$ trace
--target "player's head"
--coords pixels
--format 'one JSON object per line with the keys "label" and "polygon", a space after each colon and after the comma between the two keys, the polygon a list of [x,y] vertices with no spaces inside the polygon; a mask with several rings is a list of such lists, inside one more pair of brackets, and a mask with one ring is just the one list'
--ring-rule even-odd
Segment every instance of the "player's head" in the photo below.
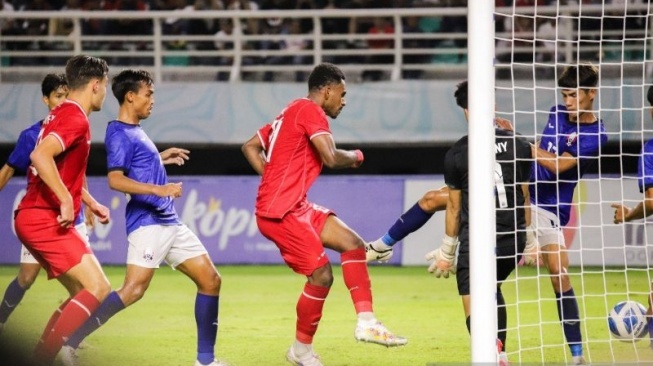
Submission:
{"label": "player's head", "polygon": [[106,95],[106,89],[108,81],[108,64],[102,59],[95,57],[83,55],[77,55],[68,60],[66,66],[66,78],[71,92],[82,90],[92,92],[91,103],[91,111],[100,111]]}
{"label": "player's head", "polygon": [[152,108],[154,104],[154,83],[151,75],[148,71],[132,69],[128,69],[122,71],[112,79],[112,91],[121,108],[129,108],[136,116],[139,120],[146,119],[151,113]]}
{"label": "player's head", "polygon": [[468,82],[469,81],[465,80],[456,85],[456,89],[454,93],[455,100],[457,105],[462,108],[466,119],[468,118]]}
{"label": "player's head", "polygon": [[319,104],[328,116],[335,119],[339,114],[346,104],[345,98],[346,92],[346,88],[345,77],[342,71],[336,66],[330,63],[321,63],[315,67],[309,76],[308,83],[309,94],[315,102]]}
{"label": "player's head", "polygon": [[49,110],[50,110],[59,105],[64,101],[68,93],[68,84],[64,74],[54,74],[52,73],[45,76],[41,84],[42,100]]}
{"label": "player's head", "polygon": [[564,69],[558,80],[558,86],[561,90],[563,101],[567,109],[570,113],[570,121],[578,120],[579,116],[586,113],[592,113],[594,98],[595,100],[599,78],[598,68],[590,63],[584,63],[582,64],[569,66]]}

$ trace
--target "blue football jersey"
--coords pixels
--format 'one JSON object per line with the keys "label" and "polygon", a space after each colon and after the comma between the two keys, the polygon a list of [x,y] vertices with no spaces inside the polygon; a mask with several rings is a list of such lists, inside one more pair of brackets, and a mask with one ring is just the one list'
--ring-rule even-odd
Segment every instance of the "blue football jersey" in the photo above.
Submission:
{"label": "blue football jersey", "polygon": [[26,172],[31,164],[30,155],[36,146],[36,142],[43,122],[42,120],[35,123],[21,132],[14,149],[11,153],[7,161],[7,165],[21,172]]}
{"label": "blue football jersey", "polygon": [[638,182],[639,188],[641,193],[643,193],[649,188],[653,187],[653,139],[647,141],[642,148],[641,155],[638,162]]}
{"label": "blue football jersey", "polygon": [[[164,185],[168,183],[166,171],[157,149],[140,125],[132,125],[115,120],[108,123],[105,138],[105,145],[107,152],[107,166],[109,171],[122,170],[126,177],[139,182],[156,185]],[[125,214],[126,218],[127,235],[141,226],[156,225],[176,225],[181,223],[174,207],[173,197],[161,197],[154,195],[133,194],[128,196],[128,201]]]}
{"label": "blue football jersey", "polygon": [[537,183],[530,186],[531,202],[539,207],[557,215],[562,226],[566,225],[569,220],[571,205],[575,188],[579,180],[591,165],[597,162],[601,148],[608,141],[603,122],[599,120],[594,123],[578,123],[569,121],[566,106],[559,105],[551,108],[548,120],[542,134],[539,146],[542,149],[560,156],[566,152],[579,159],[577,166],[557,175],[535,162],[531,182]]}

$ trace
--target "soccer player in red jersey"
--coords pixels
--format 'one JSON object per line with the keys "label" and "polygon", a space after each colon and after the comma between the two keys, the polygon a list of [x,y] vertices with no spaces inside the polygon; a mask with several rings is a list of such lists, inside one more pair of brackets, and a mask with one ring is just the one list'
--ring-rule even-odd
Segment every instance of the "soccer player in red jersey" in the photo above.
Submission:
{"label": "soccer player in red jersey", "polygon": [[49,279],[56,278],[69,292],[70,298],[60,305],[47,324],[41,339],[34,352],[38,363],[47,365],[52,364],[64,341],[80,326],[84,323],[110,291],[110,285],[99,264],[86,242],[72,226],[81,208],[82,196],[84,201],[101,222],[109,220],[109,210],[92,199],[84,187],[85,175],[91,140],[88,116],[91,112],[100,110],[106,95],[108,66],[103,59],[80,55],[70,58],[66,65],[66,76],[69,86],[68,99],[51,111],[44,121],[34,150],[30,155],[32,163],[29,170],[27,191],[15,213],[15,227],[17,236],[47,272]]}
{"label": "soccer player in red jersey", "polygon": [[329,63],[322,63],[314,68],[308,79],[308,97],[292,100],[273,122],[264,126],[242,146],[243,153],[254,170],[262,176],[256,201],[257,224],[262,234],[277,245],[284,260],[292,270],[307,277],[307,281],[297,303],[296,340],[287,353],[287,360],[296,365],[321,365],[319,358],[312,350],[312,341],[322,314],[323,305],[333,281],[333,273],[324,248],[328,248],[341,253],[342,270],[345,283],[349,290],[358,317],[355,338],[360,341],[376,343],[388,346],[406,345],[407,340],[392,333],[375,318],[372,307],[371,284],[367,268],[364,243],[361,237],[338,218],[333,211],[308,201],[307,192],[320,173],[323,165],[333,169],[359,167],[364,160],[361,150],[349,151],[336,148],[326,116],[336,118],[344,107],[346,90],[345,76],[339,68]]}

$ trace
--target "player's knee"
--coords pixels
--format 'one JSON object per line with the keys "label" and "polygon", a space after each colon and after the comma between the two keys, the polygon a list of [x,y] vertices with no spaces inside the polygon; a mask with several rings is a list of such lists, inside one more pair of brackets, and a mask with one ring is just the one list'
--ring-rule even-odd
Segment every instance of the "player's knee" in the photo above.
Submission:
{"label": "player's knee", "polygon": [[203,279],[202,283],[198,287],[198,291],[202,293],[217,296],[219,295],[221,286],[221,277],[217,272]]}
{"label": "player's knee", "polygon": [[419,200],[419,205],[424,211],[429,213],[433,213],[446,206],[446,201],[442,201],[440,198],[440,194],[436,191],[429,191]]}
{"label": "player's knee", "polygon": [[38,273],[39,272],[33,273],[26,273],[20,272],[17,277],[17,280],[19,285],[22,289],[27,290],[31,287],[36,280]]}
{"label": "player's knee", "polygon": [[325,287],[331,287],[333,283],[334,279],[330,266],[325,266],[316,270],[308,277],[309,283],[316,286]]}

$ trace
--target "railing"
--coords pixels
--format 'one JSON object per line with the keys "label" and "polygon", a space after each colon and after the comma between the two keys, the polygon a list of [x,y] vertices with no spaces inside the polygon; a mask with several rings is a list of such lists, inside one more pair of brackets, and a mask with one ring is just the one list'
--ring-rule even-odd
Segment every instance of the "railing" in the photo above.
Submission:
{"label": "railing", "polygon": [[[277,11],[196,11],[192,12],[170,11],[110,11],[0,12],[0,21],[25,21],[44,19],[72,22],[72,31],[67,35],[40,36],[36,35],[0,34],[0,81],[19,81],[32,74],[41,77],[45,72],[60,71],[67,57],[82,53],[106,58],[112,67],[130,66],[150,69],[156,80],[212,80],[216,78],[235,82],[253,75],[264,75],[264,80],[272,73],[297,73],[298,80],[311,70],[313,65],[323,61],[336,62],[344,71],[364,75],[372,70],[392,80],[441,76],[464,73],[466,69],[466,32],[408,32],[401,26],[409,17],[430,18],[436,23],[444,17],[466,16],[467,8],[408,8],[404,9],[344,9]],[[579,30],[572,21],[560,22],[556,39],[540,38],[535,29],[537,21],[560,13],[571,18],[579,13],[579,6],[496,8],[496,20],[526,18],[533,22],[532,28],[520,31],[496,33],[498,66],[502,67],[516,61],[510,57],[516,54],[531,55],[526,62],[541,67],[559,62],[570,63],[580,58],[598,62],[609,61],[609,55],[624,62],[629,57],[642,61],[651,59],[649,49],[651,27],[650,11],[647,5],[629,5],[629,10],[643,13],[645,27],[625,31]],[[369,21],[375,18],[389,18],[394,30],[392,34],[345,33],[327,34],[322,28],[323,21],[330,19]],[[219,37],[212,35],[170,34],[170,19],[191,20],[230,21],[233,26],[232,34]],[[309,34],[249,33],[244,30],[244,22],[284,19],[310,20],[313,31]],[[82,30],[88,21],[143,20],[152,23],[145,34],[116,35],[87,33]],[[600,16],[620,6],[582,6],[582,16]],[[304,47],[267,49],[260,44],[279,43],[304,43]],[[386,48],[371,48],[366,45],[370,42],[386,42]],[[619,42],[608,41],[613,36],[631,41]],[[581,33],[585,42],[564,41],[577,39]],[[217,42],[229,45],[221,49],[213,45]]]}

